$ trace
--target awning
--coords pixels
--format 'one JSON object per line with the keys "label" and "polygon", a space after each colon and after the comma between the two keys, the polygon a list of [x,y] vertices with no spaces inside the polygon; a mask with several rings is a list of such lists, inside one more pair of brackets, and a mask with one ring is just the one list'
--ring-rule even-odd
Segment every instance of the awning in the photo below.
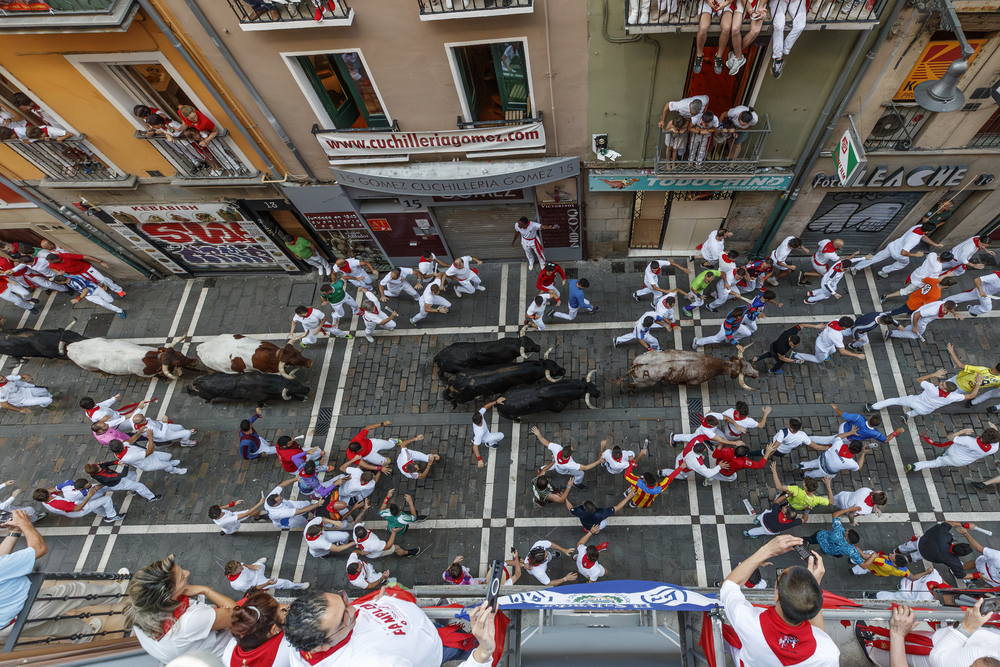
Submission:
{"label": "awning", "polygon": [[340,184],[362,189],[398,194],[475,194],[509,190],[514,188],[529,187],[576,176],[580,173],[580,158],[576,156],[564,158],[545,158],[526,160],[475,162],[471,161],[414,163],[355,168],[348,170],[331,167],[332,172]]}
{"label": "awning", "polygon": [[590,584],[580,584],[539,590],[499,597],[499,609],[549,609],[558,608],[584,610],[610,610],[643,609],[677,611],[709,611],[719,602],[714,598],[671,584],[634,580],[608,580]]}

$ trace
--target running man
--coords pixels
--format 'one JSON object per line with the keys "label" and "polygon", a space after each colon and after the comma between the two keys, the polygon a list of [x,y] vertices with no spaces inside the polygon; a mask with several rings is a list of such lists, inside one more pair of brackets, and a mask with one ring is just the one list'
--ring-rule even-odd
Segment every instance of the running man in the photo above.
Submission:
{"label": "running man", "polygon": [[644,272],[643,287],[632,294],[633,298],[636,302],[640,302],[642,296],[652,294],[654,305],[659,298],[657,292],[665,296],[670,292],[659,286],[658,282],[661,271],[667,267],[673,266],[690,277],[691,273],[690,270],[678,264],[662,259],[664,260],[655,260],[647,264]]}
{"label": "running man", "polygon": [[659,326],[665,328],[664,323],[670,324],[671,328],[674,325],[664,318],[656,315],[655,311],[648,311],[641,316],[636,322],[633,331],[613,339],[613,347],[616,348],[621,344],[636,340],[648,351],[661,349],[658,340],[649,332],[653,326]]}
{"label": "running man", "polygon": [[445,276],[457,282],[454,288],[456,297],[461,298],[463,294],[472,294],[476,291],[485,291],[477,272],[472,267],[473,262],[478,266],[483,265],[480,260],[471,256],[464,256],[456,259],[453,263],[445,272]]}
{"label": "running man", "polygon": [[865,359],[865,354],[846,350],[844,343],[844,337],[849,334],[854,325],[854,321],[851,317],[845,316],[826,325],[817,325],[803,324],[801,327],[822,329],[815,342],[814,354],[796,352],[792,355],[794,359],[820,364],[830,359],[835,350],[842,355],[861,359]]}
{"label": "running man", "polygon": [[343,273],[348,281],[359,287],[364,287],[370,289],[372,285],[372,279],[365,270],[365,267],[376,279],[380,273],[368,262],[354,258],[341,258],[334,261],[338,271]]}
{"label": "running man", "polygon": [[571,321],[575,320],[579,311],[582,310],[590,315],[600,310],[599,306],[594,306],[586,299],[584,291],[590,287],[589,281],[585,278],[568,280],[568,313],[554,312],[553,316],[564,320]]}
{"label": "running man", "polygon": [[484,465],[483,460],[480,453],[479,446],[484,445],[492,449],[496,449],[498,444],[504,437],[503,432],[491,432],[486,422],[486,412],[495,405],[503,404],[506,400],[503,396],[489,403],[488,403],[474,413],[472,417],[473,427],[473,439],[472,444],[473,452],[477,459],[477,466],[481,469]]}
{"label": "running man", "polygon": [[978,437],[969,437],[975,434],[975,430],[971,428],[966,428],[950,434],[947,441],[939,443],[931,440],[926,436],[921,436],[923,441],[936,447],[949,447],[944,454],[929,461],[918,461],[913,464],[906,464],[903,469],[907,472],[918,471],[931,468],[950,467],[965,467],[994,454],[1000,449],[1000,434],[994,424],[989,423],[989,427]]}
{"label": "running man", "polygon": [[546,229],[552,230],[559,227],[552,225],[542,225],[525,217],[521,217],[515,224],[515,234],[510,247],[514,247],[519,238],[529,264],[529,271],[533,269],[536,257],[540,266],[544,265],[546,261],[545,252],[539,232]]}
{"label": "running man", "polygon": [[[898,405],[908,409],[905,416],[912,419],[916,416],[927,415],[950,404],[974,399],[978,393],[983,381],[983,375],[977,374],[972,390],[967,393],[960,391],[958,386],[954,383],[943,379],[947,373],[943,368],[939,370],[916,378],[916,383],[923,389],[922,393],[883,400],[875,403],[866,403],[865,408],[868,412],[878,411],[890,406]],[[937,384],[930,382],[932,378],[938,380]]]}
{"label": "running man", "polygon": [[926,223],[912,227],[900,237],[891,242],[882,250],[874,255],[870,254],[853,264],[851,268],[852,275],[856,275],[860,271],[868,267],[882,262],[891,258],[895,260],[893,264],[885,266],[878,271],[878,275],[883,278],[888,278],[888,274],[905,268],[909,265],[910,257],[923,257],[923,252],[914,250],[921,241],[930,241],[926,235],[934,231],[936,226],[930,223]]}
{"label": "running man", "polygon": [[788,236],[782,242],[770,255],[776,273],[773,273],[771,277],[767,279],[768,284],[775,286],[779,285],[778,279],[788,275],[790,273],[797,270],[796,266],[787,262],[789,256],[793,250],[797,250],[802,248],[802,244],[800,239],[794,236]]}
{"label": "running man", "polygon": [[564,446],[550,441],[540,434],[540,430],[534,426],[529,430],[539,441],[545,447],[552,453],[554,460],[552,470],[556,473],[572,477],[575,488],[581,491],[587,491],[587,485],[583,483],[584,473],[600,464],[600,458],[591,463],[583,465],[576,462],[572,457],[573,451],[571,445]]}

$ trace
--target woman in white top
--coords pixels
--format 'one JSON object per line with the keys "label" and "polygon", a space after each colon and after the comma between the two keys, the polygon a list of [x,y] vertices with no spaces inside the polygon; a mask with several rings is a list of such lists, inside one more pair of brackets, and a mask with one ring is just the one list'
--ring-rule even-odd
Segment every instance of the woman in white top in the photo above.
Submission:
{"label": "woman in white top", "polygon": [[[132,627],[144,650],[162,663],[166,663],[188,652],[205,651],[221,659],[225,648],[230,639],[231,612],[236,602],[206,586],[189,585],[188,578],[190,573],[178,566],[172,555],[147,566],[135,573],[128,587],[129,602],[125,610],[127,624]],[[212,604],[205,604],[205,597]]]}
{"label": "woman in white top", "polygon": [[242,605],[235,607],[232,611],[231,637],[224,650],[222,661],[224,667],[290,667],[290,656],[293,650],[284,637],[284,628],[285,610],[268,592],[260,591],[248,596]]}

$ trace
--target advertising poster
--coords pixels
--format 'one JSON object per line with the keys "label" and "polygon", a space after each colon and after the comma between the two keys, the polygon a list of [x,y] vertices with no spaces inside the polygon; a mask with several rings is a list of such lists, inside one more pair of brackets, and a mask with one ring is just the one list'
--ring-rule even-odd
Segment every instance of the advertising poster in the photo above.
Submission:
{"label": "advertising poster", "polygon": [[[139,251],[149,255],[175,274],[178,266],[189,272],[200,273],[245,271],[250,272],[273,271],[299,272],[298,268],[255,222],[246,220],[239,210],[225,203],[206,204],[156,204],[101,207],[117,223],[110,226]],[[170,259],[165,263],[163,256]]]}
{"label": "advertising poster", "polygon": [[335,212],[303,213],[315,231],[334,251],[337,258],[354,257],[370,263],[379,272],[389,271],[391,267],[375,240],[364,224],[352,210],[348,212]]}
{"label": "advertising poster", "polygon": [[564,248],[580,249],[582,240],[582,229],[581,210],[578,203],[545,204],[539,203],[537,207],[539,222],[544,226],[555,226],[557,229],[546,229],[541,232],[544,245],[546,249]]}

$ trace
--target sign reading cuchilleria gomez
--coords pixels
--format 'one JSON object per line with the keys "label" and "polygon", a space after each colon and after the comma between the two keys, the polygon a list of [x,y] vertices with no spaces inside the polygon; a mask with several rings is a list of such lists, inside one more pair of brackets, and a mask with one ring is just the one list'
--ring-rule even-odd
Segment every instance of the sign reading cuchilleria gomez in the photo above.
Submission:
{"label": "sign reading cuchilleria gomez", "polygon": [[314,135],[329,158],[373,158],[414,154],[427,154],[457,152],[515,151],[545,147],[545,135],[541,121],[522,125],[428,132],[359,132],[353,133],[325,132]]}

